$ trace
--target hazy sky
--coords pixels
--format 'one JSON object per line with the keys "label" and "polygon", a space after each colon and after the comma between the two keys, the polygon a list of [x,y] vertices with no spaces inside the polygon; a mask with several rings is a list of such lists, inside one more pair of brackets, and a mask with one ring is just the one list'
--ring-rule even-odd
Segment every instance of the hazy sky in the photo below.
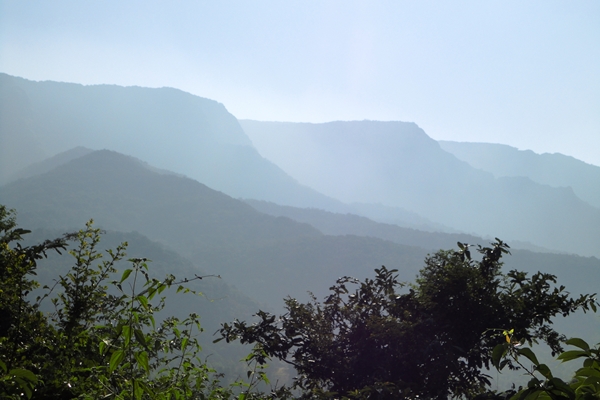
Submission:
{"label": "hazy sky", "polygon": [[319,122],[335,120],[395,120],[416,122],[434,139],[504,143],[538,152],[561,152],[600,166],[600,1],[520,1],[308,1],[64,1],[0,1],[0,71],[34,80],[52,80],[90,84],[104,83],[155,87],[170,86],[221,102],[238,118],[265,120]]}

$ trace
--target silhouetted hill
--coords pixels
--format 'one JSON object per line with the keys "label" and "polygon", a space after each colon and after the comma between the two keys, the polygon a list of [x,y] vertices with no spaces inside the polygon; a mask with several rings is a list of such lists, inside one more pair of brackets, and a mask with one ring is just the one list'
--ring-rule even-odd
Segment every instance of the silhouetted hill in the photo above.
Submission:
{"label": "silhouetted hill", "polygon": [[[95,218],[97,225],[106,229],[139,233],[174,249],[191,260],[188,269],[222,275],[224,282],[234,286],[244,294],[275,310],[283,306],[282,298],[289,295],[306,301],[309,290],[322,299],[338,277],[348,275],[361,279],[372,276],[373,269],[382,265],[399,270],[401,280],[412,281],[423,264],[423,259],[430,250],[396,243],[378,238],[349,235],[324,235],[309,225],[296,222],[284,217],[275,217],[260,213],[248,205],[187,178],[155,172],[135,158],[104,150],[91,153],[61,165],[46,173],[16,181],[0,188],[0,203],[17,208],[20,227],[47,228],[62,232],[81,228],[90,217]],[[600,279],[600,263],[597,259],[569,256],[542,255],[515,251],[515,255],[507,258],[507,267],[517,266],[531,272],[560,269],[571,291],[583,290]],[[145,257],[168,260],[171,253],[157,246],[146,254],[138,253]],[[417,239],[424,233],[414,232]],[[173,265],[179,264],[174,255]]]}
{"label": "silhouetted hill", "polygon": [[88,154],[94,151],[94,150],[79,146],[43,160],[30,165],[6,177],[6,182],[0,182],[0,185],[19,179],[26,178],[48,172],[57,167],[70,161]]}
{"label": "silhouetted hill", "polygon": [[527,178],[519,177],[496,178],[490,173],[475,168],[442,149],[436,141],[430,138],[416,124],[399,122],[356,121],[352,122],[334,122],[321,124],[244,121],[240,123],[260,152],[302,183],[308,185],[325,194],[347,202],[380,203],[384,205],[402,207],[436,222],[473,234],[528,242],[551,249],[587,255],[600,255],[597,244],[600,240],[600,210],[579,199],[570,188],[556,188],[536,183]]}
{"label": "silhouetted hill", "polygon": [[299,184],[276,166],[259,155],[235,118],[220,103],[171,88],[157,89],[108,85],[85,86],[77,84],[53,82],[35,82],[0,73],[0,184],[27,166],[78,146],[97,150],[107,148],[148,161],[155,167],[181,173],[235,197],[256,198],[300,206],[345,207],[340,203]]}
{"label": "silhouetted hill", "polygon": [[[403,246],[379,239],[345,236],[336,238],[327,237],[309,225],[296,222],[284,217],[275,217],[260,213],[250,206],[188,178],[157,173],[138,160],[112,151],[102,150],[78,158],[57,167],[47,173],[13,182],[0,188],[0,203],[17,209],[20,225],[34,228],[59,229],[63,231],[79,229],[92,216],[99,226],[111,230],[130,232],[135,231],[167,245],[193,260],[196,266],[207,272],[218,274],[247,294],[273,307],[282,305],[281,298],[287,295],[305,295],[308,290],[324,292],[341,275],[367,276],[384,261],[402,268],[404,278],[412,279],[426,253],[425,249]],[[403,265],[400,261],[406,259],[414,260],[415,264]]]}
{"label": "silhouetted hill", "polygon": [[523,151],[507,145],[484,143],[469,143],[446,141],[439,141],[441,147],[474,167],[492,173],[497,177],[526,177],[538,183],[558,187],[571,187],[578,197],[596,207],[600,208],[600,167],[583,162],[572,157],[557,153],[551,154],[547,153],[537,154],[530,150]]}
{"label": "silhouetted hill", "polygon": [[262,214],[245,204],[189,178],[160,174],[145,167],[139,160],[109,150],[100,150],[75,159],[44,174],[16,181],[0,188],[0,202],[17,209],[22,224],[35,227],[72,229],[80,227],[93,216],[103,228],[120,231],[138,231],[154,240],[159,240],[172,246],[179,251],[200,248],[220,247],[231,244],[238,246],[251,246],[262,241],[271,241],[298,235],[321,235],[317,230],[307,225],[302,225],[283,218],[275,218]]}

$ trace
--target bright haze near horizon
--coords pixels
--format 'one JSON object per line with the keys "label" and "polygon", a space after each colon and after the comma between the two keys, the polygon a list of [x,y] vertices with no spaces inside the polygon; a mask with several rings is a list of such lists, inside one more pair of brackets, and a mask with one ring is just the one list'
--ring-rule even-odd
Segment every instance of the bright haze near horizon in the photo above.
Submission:
{"label": "bright haze near horizon", "polygon": [[501,143],[541,153],[557,151],[600,166],[600,1],[459,1],[455,2],[409,1],[270,1],[160,2],[156,1],[100,2],[63,1],[41,2],[0,0],[0,72],[35,80],[154,87],[169,86],[223,103],[238,118],[270,121],[321,122],[337,120],[391,120],[415,122],[436,140]]}

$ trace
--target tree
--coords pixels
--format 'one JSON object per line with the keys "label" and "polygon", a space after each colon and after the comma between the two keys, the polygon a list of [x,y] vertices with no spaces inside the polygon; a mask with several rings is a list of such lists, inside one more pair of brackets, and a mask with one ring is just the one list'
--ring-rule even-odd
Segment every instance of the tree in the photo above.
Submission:
{"label": "tree", "polygon": [[[493,364],[499,371],[510,362],[516,362],[531,378],[526,387],[514,392],[511,400],[539,399],[548,400],[562,399],[577,400],[590,400],[600,398],[600,342],[595,348],[590,346],[587,342],[579,338],[571,338],[565,343],[578,349],[563,352],[556,358],[564,362],[571,361],[576,359],[583,358],[582,367],[577,370],[570,381],[566,381],[554,375],[548,366],[539,362],[534,352],[529,347],[521,347],[524,342],[516,338],[513,331],[502,331],[506,341],[496,346],[493,353]],[[531,363],[531,367],[526,366],[522,359],[524,358]]]}
{"label": "tree", "polygon": [[571,299],[563,286],[555,287],[556,277],[539,272],[530,276],[520,271],[501,272],[501,257],[509,252],[509,246],[498,239],[488,247],[477,247],[480,259],[472,259],[470,245],[459,243],[459,251],[440,251],[427,259],[414,285],[398,282],[396,270],[375,269],[375,278],[361,282],[349,277],[340,278],[330,289],[331,293],[322,303],[313,298],[306,304],[291,298],[285,300],[286,313],[279,317],[258,311],[259,322],[251,325],[240,321],[222,325],[221,336],[228,341],[239,340],[243,343],[253,343],[260,363],[273,356],[294,366],[299,374],[294,385],[308,398],[348,397],[353,398],[420,398],[445,399],[449,396],[470,398],[485,391],[491,380],[481,370],[491,366],[492,351],[498,343],[498,334],[492,328],[511,326],[524,341],[531,342],[539,340],[548,344],[553,352],[560,352],[565,338],[551,327],[552,319],[559,314],[565,316],[579,309],[588,310],[596,302],[589,294]]}
{"label": "tree", "polygon": [[[32,246],[22,247],[19,242],[27,231],[17,227],[13,212],[0,204],[0,398],[63,399],[186,399],[190,398],[219,399],[239,398],[258,399],[266,397],[256,391],[257,382],[267,379],[258,366],[252,366],[253,378],[249,383],[240,381],[231,386],[219,383],[220,375],[209,367],[200,357],[201,348],[196,337],[202,332],[198,315],[193,314],[181,319],[170,317],[159,322],[154,315],[163,308],[166,301],[165,290],[173,287],[179,292],[191,292],[183,285],[197,278],[178,280],[171,274],[160,280],[149,275],[147,259],[128,259],[130,267],[118,274],[116,263],[124,259],[127,243],[102,253],[98,248],[101,232],[90,221],[82,231]],[[57,277],[55,286],[43,288],[42,294],[34,300],[30,293],[40,285],[34,280],[38,261],[54,250],[60,252],[66,249],[74,258],[74,264],[67,274]],[[49,298],[56,310],[50,315],[40,311],[40,303]],[[288,394],[284,388],[275,392],[282,398]]]}
{"label": "tree", "polygon": [[[30,397],[33,393],[33,388],[39,380],[35,372],[42,368],[47,368],[51,371],[55,361],[53,352],[48,351],[56,336],[56,331],[48,322],[45,316],[39,310],[39,302],[31,303],[27,298],[30,293],[39,286],[31,277],[35,272],[38,260],[47,256],[47,252],[53,250],[59,252],[66,249],[68,237],[64,237],[46,241],[37,245],[23,248],[18,242],[28,231],[17,227],[14,211],[0,204],[0,371],[3,375],[0,381],[0,393],[6,397],[23,393]],[[18,243],[13,247],[9,246],[14,242]]]}

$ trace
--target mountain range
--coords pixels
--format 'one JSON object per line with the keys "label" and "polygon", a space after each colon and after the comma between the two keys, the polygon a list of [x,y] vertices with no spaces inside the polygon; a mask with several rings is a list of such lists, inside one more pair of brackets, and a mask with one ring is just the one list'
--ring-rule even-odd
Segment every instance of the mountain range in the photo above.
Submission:
{"label": "mountain range", "polygon": [[[492,173],[473,166],[448,152],[414,123],[369,121],[340,121],[321,124],[270,122],[242,120],[241,125],[261,154],[275,163],[301,183],[347,203],[379,203],[391,207],[398,207],[412,211],[428,219],[470,234],[492,237],[497,236],[508,240],[527,241],[542,247],[585,255],[600,255],[597,244],[600,239],[600,209],[578,197],[571,187],[558,187],[534,181],[529,176],[517,175],[495,177]],[[588,181],[589,185],[600,186],[598,178]]]}
{"label": "mountain range", "polygon": [[[17,210],[19,226],[33,230],[34,237],[81,229],[90,217],[113,238],[124,238],[156,259],[160,272],[177,271],[189,276],[196,273],[220,275],[222,279],[210,292],[210,299],[226,299],[227,311],[217,308],[206,325],[209,331],[234,318],[248,318],[249,309],[281,310],[284,296],[307,300],[309,291],[321,299],[339,276],[370,277],[374,268],[382,266],[397,269],[401,280],[412,281],[428,255],[440,248],[454,249],[457,241],[486,246],[496,235],[512,245],[512,255],[506,258],[505,268],[554,273],[571,292],[594,292],[600,277],[599,249],[600,210],[594,201],[594,190],[585,191],[584,185],[598,187],[597,168],[567,160],[562,178],[544,177],[526,162],[519,168],[501,170],[498,166],[511,160],[513,149],[495,163],[474,160],[478,146],[436,142],[414,123],[365,121],[306,124],[237,120],[221,104],[173,89],[126,88],[106,85],[89,86],[52,82],[34,82],[0,73],[0,203]],[[549,164],[565,158],[526,154],[534,165],[544,158]],[[491,144],[487,151],[492,156],[498,148]],[[593,324],[584,331],[597,335]]]}
{"label": "mountain range", "polygon": [[275,165],[262,157],[255,149],[235,118],[220,103],[170,88],[153,89],[137,87],[122,87],[111,85],[84,86],[76,84],[52,82],[34,82],[0,73],[0,183],[14,179],[14,175],[27,166],[78,146],[99,150],[107,148],[148,161],[155,167],[181,173],[235,197],[257,198],[301,206],[344,207],[341,203],[299,184]]}

